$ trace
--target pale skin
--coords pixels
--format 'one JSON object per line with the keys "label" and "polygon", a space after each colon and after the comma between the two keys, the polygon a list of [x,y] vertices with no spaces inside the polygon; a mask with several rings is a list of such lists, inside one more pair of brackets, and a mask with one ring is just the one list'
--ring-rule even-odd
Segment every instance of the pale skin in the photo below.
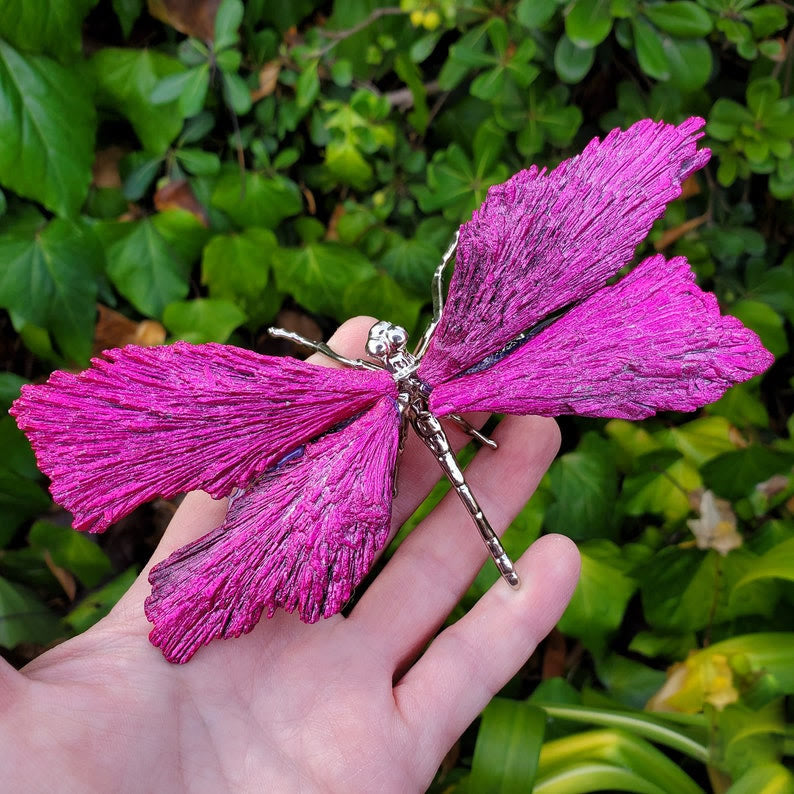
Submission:
{"label": "pale skin", "polygon": [[[186,665],[170,665],[146,639],[150,628],[141,607],[149,589],[146,569],[108,617],[87,632],[46,652],[18,673],[0,659],[0,778],[8,791],[159,791],[400,792],[424,791],[448,750],[499,689],[517,672],[563,612],[578,578],[579,558],[573,543],[561,536],[545,536],[516,561],[523,585],[516,592],[500,579],[467,615],[435,636],[487,557],[486,550],[453,493],[402,544],[347,617],[339,615],[310,626],[281,612],[242,638],[210,643]],[[559,447],[559,433],[552,419],[509,417],[494,432],[500,450],[479,449],[466,474],[494,528],[501,533],[528,500]],[[400,467],[393,526],[395,532],[439,478],[433,458],[410,433]],[[192,492],[180,506],[149,565],[221,523],[226,503]],[[358,317],[342,326],[329,343],[344,356],[360,356],[371,319]],[[448,430],[457,447],[467,441],[460,431]],[[319,354],[313,361],[330,364]]]}

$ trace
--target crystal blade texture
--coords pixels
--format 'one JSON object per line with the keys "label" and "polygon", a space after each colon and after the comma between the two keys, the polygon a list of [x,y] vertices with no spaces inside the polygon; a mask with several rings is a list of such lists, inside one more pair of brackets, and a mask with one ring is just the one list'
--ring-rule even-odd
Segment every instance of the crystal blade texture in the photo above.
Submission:
{"label": "crystal blade texture", "polygon": [[181,342],[170,346],[146,348],[132,346],[105,352],[106,359],[94,359],[90,368],[78,374],[55,371],[46,384],[26,386],[10,411],[30,440],[42,471],[50,477],[53,499],[74,514],[74,528],[100,532],[145,501],[200,488],[217,498],[243,487],[293,449],[371,405],[384,395],[397,395],[394,381],[387,373],[322,367],[293,359],[262,356],[254,352],[218,344],[193,345]]}
{"label": "crystal blade texture", "polygon": [[625,131],[613,130],[603,140],[593,139],[582,153],[547,173],[534,166],[491,188],[483,205],[461,229],[456,262],[443,315],[419,369],[420,377],[433,386],[468,369],[555,310],[593,294],[630,261],[636,248],[669,202],[681,196],[681,182],[709,160],[710,150],[695,147],[705,121],[692,117],[679,126],[644,119]]}
{"label": "crystal blade texture", "polygon": [[218,637],[237,637],[252,630],[264,612],[269,618],[277,608],[298,613],[302,621],[311,623],[339,612],[363,578],[389,537],[392,495],[392,480],[399,440],[399,412],[393,399],[385,398],[349,424],[310,443],[285,462],[270,469],[245,492],[233,498],[222,526],[180,549],[151,569],[149,577],[153,592],[145,602],[146,617],[155,625],[149,637],[170,662],[186,662],[199,647]]}
{"label": "crystal blade texture", "polygon": [[641,419],[661,410],[689,411],[718,399],[732,385],[763,372],[774,361],[757,336],[733,316],[721,316],[715,295],[701,291],[687,262],[682,256],[668,260],[658,255],[646,259],[615,285],[599,290],[492,367],[453,379],[435,388],[430,397],[431,410],[441,415],[459,411],[485,411],[553,416],[564,414]]}

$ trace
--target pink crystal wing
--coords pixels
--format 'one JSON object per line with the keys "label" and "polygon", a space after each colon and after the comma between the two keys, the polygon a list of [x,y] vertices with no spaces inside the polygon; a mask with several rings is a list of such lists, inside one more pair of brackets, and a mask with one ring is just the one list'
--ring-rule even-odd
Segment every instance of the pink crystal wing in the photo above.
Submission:
{"label": "pink crystal wing", "polygon": [[270,618],[278,607],[297,614],[309,624],[338,613],[363,578],[389,537],[393,478],[399,439],[399,413],[395,401],[388,396],[350,423],[307,444],[294,455],[269,470],[245,492],[232,499],[225,522],[215,530],[179,550],[150,570],[151,594],[145,603],[146,616],[154,625],[149,638],[171,662],[186,662],[198,648],[216,638],[237,637],[255,627],[263,612]]}
{"label": "pink crystal wing", "polygon": [[461,411],[487,411],[554,416],[560,414],[641,419],[661,410],[689,411],[718,399],[732,385],[765,371],[774,360],[755,334],[733,316],[721,316],[715,295],[699,290],[693,273],[683,256],[667,260],[659,254],[645,260],[614,286],[606,287],[575,307],[492,367],[455,378],[435,387],[430,398],[431,409],[441,415]]}
{"label": "pink crystal wing", "polygon": [[455,266],[442,319],[420,366],[419,377],[434,386],[478,363],[555,310],[586,297],[605,284],[633,256],[634,250],[664,211],[666,204],[680,195],[682,181],[708,161],[710,150],[695,147],[705,121],[692,117],[678,127],[650,120],[640,121],[625,131],[613,130],[602,141],[594,138],[581,154],[564,162],[548,174],[533,167],[490,189],[483,205],[461,229]]}
{"label": "pink crystal wing", "polygon": [[56,371],[46,384],[26,386],[10,411],[30,440],[42,471],[50,477],[53,499],[73,513],[75,528],[99,532],[144,502],[158,496],[169,498],[185,490],[204,489],[217,498],[246,485],[293,449],[370,406],[384,395],[397,393],[393,379],[385,372],[331,369],[292,359],[262,356],[251,351],[215,344],[193,345],[181,342],[170,346],[146,348],[132,346],[104,352],[106,359],[94,359],[90,368],[78,374]]}

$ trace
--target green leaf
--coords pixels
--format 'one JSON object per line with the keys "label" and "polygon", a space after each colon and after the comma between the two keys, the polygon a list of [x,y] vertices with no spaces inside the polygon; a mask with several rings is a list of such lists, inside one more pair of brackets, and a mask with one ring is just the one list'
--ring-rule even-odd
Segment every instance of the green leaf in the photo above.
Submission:
{"label": "green leaf", "polygon": [[295,84],[296,100],[297,107],[303,111],[308,110],[315,101],[319,95],[320,89],[320,83],[318,75],[318,70],[319,60],[313,60],[303,68]]}
{"label": "green leaf", "polygon": [[192,265],[196,261],[207,234],[206,230],[193,214],[181,210],[172,210],[131,222],[98,224],[97,232],[104,243],[108,262],[107,273],[118,290],[139,311],[149,317],[160,318],[167,304],[185,297],[188,292],[188,279]]}
{"label": "green leaf", "polygon": [[119,600],[133,584],[137,577],[136,569],[131,567],[100,589],[88,595],[64,617],[65,623],[77,633],[84,632],[102,618],[106,616]]}
{"label": "green leaf", "polygon": [[43,327],[52,333],[66,356],[82,364],[89,358],[93,334],[97,284],[103,265],[102,251],[91,231],[70,221],[55,219],[33,236],[26,230],[0,235],[0,304],[13,312],[17,325],[28,323]]}
{"label": "green leaf", "polygon": [[747,106],[757,119],[763,119],[769,114],[775,103],[780,97],[782,90],[780,83],[775,79],[770,77],[756,79],[750,82],[746,90]]}
{"label": "green leaf", "polygon": [[467,790],[471,792],[488,792],[492,794],[507,794],[530,791],[534,782],[545,730],[546,716],[543,710],[526,702],[497,697],[492,700],[483,712],[477,738]]}
{"label": "green leaf", "polygon": [[371,262],[355,249],[332,243],[313,243],[300,249],[281,248],[276,251],[273,258],[273,267],[279,288],[290,294],[305,308],[315,313],[333,317],[341,321],[347,317],[343,301],[344,294],[349,285],[368,280],[377,274]]}
{"label": "green leaf", "polygon": [[11,649],[24,642],[45,645],[58,637],[61,632],[60,622],[47,606],[30,590],[0,577],[0,645]]}
{"label": "green leaf", "polygon": [[29,381],[15,374],[8,372],[0,372],[0,412],[6,412],[11,404],[19,395],[21,387]]}
{"label": "green leaf", "polygon": [[246,316],[240,308],[228,301],[209,298],[201,298],[188,301],[179,301],[169,304],[165,309],[163,315],[163,323],[176,338],[195,344],[210,342],[225,343],[235,329],[246,321]]}
{"label": "green leaf", "polygon": [[374,174],[373,168],[361,153],[350,138],[339,140],[330,141],[326,149],[325,158],[325,165],[333,176],[341,182],[358,189],[365,189],[370,185]]}
{"label": "green leaf", "polygon": [[252,103],[250,92],[247,84],[243,78],[237,74],[227,73],[222,73],[223,83],[224,98],[228,106],[238,115],[243,115],[250,110]]}
{"label": "green leaf", "polygon": [[214,46],[216,50],[233,45],[239,40],[237,32],[243,19],[244,9],[242,0],[222,0],[217,10],[214,25]]}
{"label": "green leaf", "polygon": [[204,176],[213,175],[219,172],[221,165],[219,156],[213,152],[207,152],[200,149],[192,148],[184,148],[176,151],[176,156],[180,163],[191,173],[200,176]]}
{"label": "green leaf", "polygon": [[738,318],[747,326],[756,332],[764,345],[777,359],[788,351],[788,344],[783,319],[769,306],[758,301],[750,300],[741,300],[732,305],[729,310],[731,314]]}
{"label": "green leaf", "polygon": [[647,17],[660,29],[672,35],[686,38],[706,36],[712,31],[712,22],[708,12],[696,3],[685,0],[673,0],[645,6],[644,11]]}
{"label": "green leaf", "polygon": [[29,543],[35,549],[41,552],[48,552],[53,562],[57,565],[73,573],[85,587],[95,587],[111,573],[112,567],[109,559],[99,546],[88,536],[67,527],[56,525],[46,521],[37,521],[33,525],[28,536]]}
{"label": "green leaf", "polygon": [[647,453],[636,460],[634,469],[638,472],[625,479],[621,496],[621,502],[628,515],[640,515],[646,513],[661,514],[671,521],[681,519],[689,513],[690,509],[687,493],[703,485],[697,470],[674,450]]}
{"label": "green leaf", "polygon": [[794,461],[794,457],[757,445],[751,445],[744,448],[723,454],[711,460],[701,468],[703,478],[708,487],[720,496],[733,500],[746,495],[759,483],[765,481],[776,474],[787,472]]}
{"label": "green leaf", "polygon": [[[624,657],[616,653],[612,653],[604,658],[595,659],[598,678],[608,691],[610,699],[615,699],[625,706],[643,710],[648,700],[657,692],[664,682],[666,677],[663,671],[654,669],[635,660]],[[632,725],[634,733],[650,738],[653,723],[643,715],[636,715],[635,720],[649,720],[644,726]],[[676,732],[665,743],[680,749],[687,749],[692,754],[692,750],[680,746],[682,737]],[[654,737],[659,742],[662,738],[657,731]],[[620,717],[625,716],[617,712]]]}
{"label": "green leaf", "polygon": [[47,58],[39,56],[23,56],[0,39],[0,103],[4,109],[0,116],[0,183],[23,196],[36,200],[55,213],[72,217],[77,215],[86,196],[90,182],[96,120],[90,85],[76,70],[68,70]]}
{"label": "green leaf", "polygon": [[352,65],[347,59],[339,59],[334,62],[331,68],[331,77],[334,83],[341,87],[348,87],[352,82],[353,78]]}
{"label": "green leaf", "polygon": [[183,69],[179,71],[161,78],[156,84],[149,95],[149,100],[153,105],[158,105],[176,102],[191,81],[195,80],[197,68],[187,70]]}
{"label": "green leaf", "polygon": [[516,17],[519,23],[529,29],[536,29],[541,27],[547,23],[553,16],[558,7],[557,3],[553,0],[520,0],[515,9]]}
{"label": "green leaf", "polygon": [[152,157],[143,152],[133,152],[121,161],[121,172],[123,179],[123,186],[122,193],[125,198],[132,201],[137,201],[146,193],[157,175],[163,163],[163,156]]}
{"label": "green leaf", "polygon": [[344,290],[342,298],[342,316],[368,315],[388,320],[412,332],[416,327],[420,310],[424,301],[409,294],[386,273],[378,273],[369,279],[350,283]]}
{"label": "green leaf", "polygon": [[0,467],[0,524],[0,547],[11,537],[18,526],[31,517],[47,510],[51,503],[49,498],[37,483],[19,473]]}
{"label": "green leaf", "polygon": [[708,134],[721,141],[731,141],[738,133],[739,126],[744,123],[752,123],[752,117],[747,108],[732,100],[723,98],[719,98],[714,104],[709,115],[707,130]]}
{"label": "green leaf", "polygon": [[242,53],[236,49],[227,49],[216,54],[216,63],[220,70],[231,75],[237,73],[242,62]]}
{"label": "green leaf", "polygon": [[726,790],[724,794],[782,794],[794,791],[794,776],[783,764],[773,763],[768,763],[750,767]]}
{"label": "green leaf", "polygon": [[82,22],[88,11],[97,4],[97,0],[69,0],[69,2],[51,2],[51,0],[4,0],[0,5],[0,37],[19,50],[34,53],[41,53],[54,56],[62,61],[74,60],[80,55],[82,48]]}
{"label": "green leaf", "polygon": [[546,527],[549,531],[563,533],[576,540],[613,536],[616,524],[615,504],[617,497],[617,474],[609,443],[594,433],[587,433],[575,450],[560,457],[553,463],[549,472],[551,490],[556,500],[549,508],[546,515]]}
{"label": "green leaf", "polygon": [[441,258],[441,251],[436,245],[429,241],[417,238],[407,239],[396,233],[390,237],[391,245],[381,259],[380,266],[400,284],[421,296],[428,296],[432,276]]}
{"label": "green leaf", "polygon": [[751,23],[754,35],[758,38],[763,38],[769,36],[773,33],[786,27],[788,23],[786,11],[784,7],[771,4],[764,4],[751,8],[747,8],[743,10],[743,16]]}
{"label": "green leaf", "polygon": [[703,87],[707,82],[712,73],[713,63],[712,51],[707,41],[701,40],[687,40],[677,39],[665,36],[662,40],[662,46],[670,69],[670,84],[686,92],[692,92]]}
{"label": "green leaf", "polygon": [[300,213],[302,209],[302,201],[299,188],[293,181],[280,175],[269,177],[256,172],[246,172],[242,180],[239,172],[235,169],[225,171],[218,180],[212,195],[212,205],[224,211],[237,227],[255,227],[276,228],[283,219]]}
{"label": "green leaf", "polygon": [[725,417],[730,422],[740,427],[749,425],[764,428],[769,427],[769,415],[765,406],[760,399],[758,385],[755,380],[748,383],[737,384],[730,388],[720,400],[706,408],[709,413]]}
{"label": "green leaf", "polygon": [[648,631],[641,631],[634,636],[629,645],[628,650],[652,658],[674,659],[679,660],[686,658],[689,651],[697,647],[697,639],[694,632],[683,634],[672,634]]}
{"label": "green leaf", "polygon": [[490,164],[486,160],[493,160],[493,154],[498,155],[504,143],[504,134],[495,134],[491,125],[480,127],[484,134],[480,136],[484,144],[484,154],[488,154],[488,158],[478,158],[477,169],[460,146],[453,143],[445,150],[435,152],[427,168],[427,186],[415,186],[413,190],[423,211],[431,213],[443,208],[445,217],[451,220],[459,220],[481,204],[489,186],[505,180],[509,174],[507,167],[503,162],[492,163],[490,168],[482,167]]}
{"label": "green leaf", "polygon": [[204,63],[187,71],[187,78],[183,85],[178,101],[179,111],[185,119],[196,115],[203,110],[210,83],[210,68],[208,63]]}
{"label": "green leaf", "polygon": [[13,418],[9,416],[1,416],[0,421],[0,449],[3,450],[2,465],[18,474],[33,480],[39,479],[41,475],[37,467],[35,457],[26,436],[18,428]]}
{"label": "green leaf", "polygon": [[419,67],[403,53],[399,53],[395,59],[394,68],[395,72],[410,90],[413,98],[413,108],[406,118],[421,136],[425,133],[429,119],[429,110],[426,100],[427,93]]}
{"label": "green leaf", "polygon": [[655,29],[644,18],[634,18],[632,22],[637,58],[641,69],[648,76],[658,80],[669,80],[671,73],[670,64],[660,37]]}
{"label": "green leaf", "polygon": [[713,623],[717,624],[744,615],[769,615],[776,599],[768,582],[760,582],[748,587],[738,600],[731,599],[732,590],[757,560],[754,554],[746,549],[735,549],[724,558],[713,551],[705,552],[695,549],[665,548],[634,572],[641,584],[642,602],[646,619],[654,628],[667,633],[683,633],[700,630]]}
{"label": "green leaf", "polygon": [[124,40],[128,39],[135,23],[140,16],[143,9],[144,0],[113,0],[113,8],[117,16],[122,29]]}
{"label": "green leaf", "polygon": [[717,416],[699,418],[678,426],[672,427],[654,434],[654,438],[658,439],[666,446],[673,447],[683,454],[698,467],[722,453],[735,451],[736,445],[732,438],[734,431],[729,422]]}
{"label": "green leaf", "polygon": [[583,544],[580,548],[582,563],[580,578],[572,599],[558,625],[559,631],[581,640],[585,646],[597,655],[605,649],[609,634],[617,629],[621,624],[626,607],[638,584],[625,573],[626,563],[622,558],[619,547],[609,541],[592,541]]}
{"label": "green leaf", "polygon": [[749,583],[762,579],[773,578],[779,578],[789,581],[794,581],[794,537],[775,546],[763,555],[752,562],[747,573],[739,580],[735,587],[735,592]]}
{"label": "green leaf", "polygon": [[277,290],[271,272],[271,259],[278,245],[275,236],[270,230],[251,228],[237,234],[217,235],[211,239],[204,249],[202,261],[202,283],[208,285],[210,297],[232,302],[246,314],[251,326],[255,328],[273,319],[282,301],[283,293]]}
{"label": "green leaf", "polygon": [[185,118],[195,116],[203,109],[210,82],[209,64],[205,62],[180,73],[168,75],[160,80],[154,87],[149,97],[149,101],[154,105],[169,104],[176,100],[180,117]]}
{"label": "green leaf", "polygon": [[137,50],[107,47],[102,49],[93,56],[90,63],[97,86],[97,105],[117,111],[129,120],[146,151],[162,155],[182,129],[182,119],[175,100],[162,104],[154,104],[151,99],[153,90],[162,78],[171,75],[181,76],[185,74],[184,68],[176,59],[150,49]]}
{"label": "green leaf", "polygon": [[718,557],[714,551],[708,553],[695,549],[664,548],[636,573],[640,586],[645,617],[649,624],[656,629],[669,633],[684,633],[701,629],[709,623],[716,590],[719,585]]}
{"label": "green leaf", "polygon": [[577,47],[567,36],[563,35],[558,40],[554,53],[554,64],[557,74],[564,83],[574,84],[580,82],[585,75],[590,71],[594,61],[595,47]]}
{"label": "green leaf", "polygon": [[217,121],[211,112],[205,111],[191,118],[186,122],[179,140],[180,145],[195,143],[200,141],[211,132]]}
{"label": "green leaf", "polygon": [[569,39],[577,46],[583,48],[591,48],[601,43],[608,35],[612,27],[612,19],[609,0],[575,0],[565,18],[565,31]]}

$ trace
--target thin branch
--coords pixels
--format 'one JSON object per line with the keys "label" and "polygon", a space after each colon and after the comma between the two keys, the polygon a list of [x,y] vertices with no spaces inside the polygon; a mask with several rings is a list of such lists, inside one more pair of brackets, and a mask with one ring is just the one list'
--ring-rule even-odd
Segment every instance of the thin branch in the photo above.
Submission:
{"label": "thin branch", "polygon": [[772,71],[771,76],[776,79],[777,79],[783,67],[787,62],[792,53],[792,48],[794,48],[794,27],[792,27],[787,38],[783,48],[783,55],[779,61],[775,65]]}
{"label": "thin branch", "polygon": [[394,15],[404,15],[408,13],[399,7],[383,7],[376,8],[364,19],[355,25],[347,29],[336,31],[321,30],[322,35],[329,39],[329,43],[316,52],[311,54],[314,57],[321,57],[336,46],[339,42],[352,36],[364,29],[382,17]]}
{"label": "thin branch", "polygon": [[[384,95],[392,107],[396,107],[402,110],[410,108],[414,103],[414,98],[413,91],[408,87],[403,88],[388,92]],[[434,80],[424,85],[426,95],[430,96],[439,93],[441,89],[438,82]]]}

